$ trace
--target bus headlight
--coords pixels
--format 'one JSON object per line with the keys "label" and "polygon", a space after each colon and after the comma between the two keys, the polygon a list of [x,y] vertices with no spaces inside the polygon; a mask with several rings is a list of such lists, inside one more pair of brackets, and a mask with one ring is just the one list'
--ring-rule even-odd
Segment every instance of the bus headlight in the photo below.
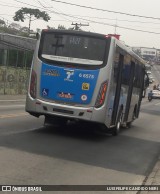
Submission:
{"label": "bus headlight", "polygon": [[97,108],[101,107],[104,103],[105,98],[107,89],[107,86],[108,82],[106,81],[102,83],[100,88],[98,96],[95,104],[95,108]]}
{"label": "bus headlight", "polygon": [[36,94],[37,86],[36,87],[37,83],[37,76],[35,71],[33,70],[32,70],[30,84],[30,94],[32,98],[36,98]]}

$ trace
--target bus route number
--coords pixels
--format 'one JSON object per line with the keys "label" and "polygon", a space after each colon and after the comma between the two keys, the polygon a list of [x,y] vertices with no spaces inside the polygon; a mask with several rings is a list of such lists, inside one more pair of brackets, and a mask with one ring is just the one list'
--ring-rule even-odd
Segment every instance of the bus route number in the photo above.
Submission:
{"label": "bus route number", "polygon": [[81,39],[77,37],[73,37],[71,38],[70,39],[70,44],[79,45],[81,40]]}
{"label": "bus route number", "polygon": [[89,79],[94,79],[94,75],[92,74],[84,74],[80,73],[79,76],[79,77]]}

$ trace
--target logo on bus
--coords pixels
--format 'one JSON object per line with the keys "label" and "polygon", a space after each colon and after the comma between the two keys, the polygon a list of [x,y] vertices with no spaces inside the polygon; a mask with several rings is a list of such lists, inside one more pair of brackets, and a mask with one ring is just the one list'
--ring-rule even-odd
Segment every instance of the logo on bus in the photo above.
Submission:
{"label": "logo on bus", "polygon": [[52,76],[56,77],[60,76],[60,74],[57,70],[51,69],[46,69],[44,73],[44,75]]}
{"label": "logo on bus", "polygon": [[48,96],[49,92],[49,89],[43,88],[42,91],[42,96]]}
{"label": "logo on bus", "polygon": [[82,90],[89,90],[90,86],[90,84],[88,83],[83,83],[82,86]]}
{"label": "logo on bus", "polygon": [[87,96],[86,95],[82,95],[81,98],[82,101],[86,101],[87,100]]}
{"label": "logo on bus", "polygon": [[66,72],[66,78],[63,80],[68,81],[73,81],[72,77],[74,74],[74,70],[65,70]]}

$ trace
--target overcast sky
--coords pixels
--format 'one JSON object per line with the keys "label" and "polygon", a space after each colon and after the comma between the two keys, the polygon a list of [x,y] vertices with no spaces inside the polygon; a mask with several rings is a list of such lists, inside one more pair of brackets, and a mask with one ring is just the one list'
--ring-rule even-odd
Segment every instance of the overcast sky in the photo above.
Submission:
{"label": "overcast sky", "polygon": [[[12,23],[14,14],[18,10],[22,7],[27,7],[35,9],[37,8],[48,13],[51,18],[50,22],[46,22],[42,20],[37,20],[33,21],[31,25],[31,29],[36,30],[36,28],[46,28],[48,24],[51,27],[57,28],[58,24],[63,25],[68,28],[74,26],[71,26],[72,22],[76,23],[89,24],[89,26],[83,26],[82,29],[88,31],[101,33],[105,34],[109,34],[116,33],[121,35],[120,39],[130,46],[153,47],[160,49],[160,6],[160,0],[151,0],[153,1],[145,0],[92,0],[61,0],[59,1],[80,5],[95,8],[106,10],[106,11],[100,11],[92,9],[83,8],[49,0],[0,0],[0,19],[4,18],[5,22]],[[107,11],[121,12],[134,15],[145,16],[145,17],[136,17],[131,16],[123,14],[109,12]],[[15,22],[23,26],[28,26],[28,19],[24,22]],[[150,19],[144,18],[149,17],[159,18],[159,19]],[[148,31],[146,32],[139,32],[141,31]],[[154,32],[152,33],[146,33],[148,32]],[[133,31],[138,30],[140,31]],[[114,26],[117,25],[117,27]]]}

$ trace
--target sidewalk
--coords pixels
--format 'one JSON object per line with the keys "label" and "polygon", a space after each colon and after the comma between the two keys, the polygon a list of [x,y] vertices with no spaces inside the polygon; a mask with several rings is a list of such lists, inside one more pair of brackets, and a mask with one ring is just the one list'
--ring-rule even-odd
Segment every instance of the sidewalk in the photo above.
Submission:
{"label": "sidewalk", "polygon": [[[144,185],[149,185],[153,186],[151,185],[156,185],[160,186],[160,157],[159,157],[157,162],[149,176],[148,176],[144,182]],[[141,192],[137,193],[139,194],[156,194],[160,193],[160,191],[143,191]]]}

